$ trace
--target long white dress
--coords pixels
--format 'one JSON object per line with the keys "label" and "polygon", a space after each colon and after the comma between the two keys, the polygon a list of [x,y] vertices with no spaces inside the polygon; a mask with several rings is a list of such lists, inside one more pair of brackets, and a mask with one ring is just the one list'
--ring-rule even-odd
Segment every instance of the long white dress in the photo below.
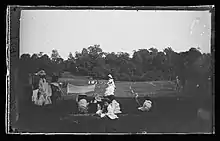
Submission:
{"label": "long white dress", "polygon": [[44,79],[40,79],[39,84],[39,88],[40,96],[37,103],[39,104],[37,105],[43,105],[43,104],[47,105],[48,104],[52,104],[52,102],[50,98],[51,95],[52,97],[52,91],[50,86],[46,81],[46,79],[42,78]]}
{"label": "long white dress", "polygon": [[107,84],[108,84],[108,87],[107,87],[105,92],[105,96],[114,95],[115,89],[116,85],[115,87],[114,80],[112,79],[110,79]]}

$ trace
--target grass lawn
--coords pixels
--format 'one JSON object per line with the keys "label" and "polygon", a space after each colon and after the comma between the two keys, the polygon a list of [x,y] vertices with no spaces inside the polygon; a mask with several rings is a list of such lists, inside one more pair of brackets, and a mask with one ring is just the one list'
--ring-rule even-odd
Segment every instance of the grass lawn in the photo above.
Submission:
{"label": "grass lawn", "polygon": [[[174,95],[176,94],[175,89],[174,91],[175,85],[173,82],[165,81],[154,81],[150,82],[134,82],[136,83],[128,82],[117,82],[115,83],[116,87],[115,96],[118,97],[132,97],[135,95],[131,93],[130,86],[133,91],[138,93],[140,97],[141,97],[145,95],[149,95],[153,97],[161,96]],[[101,80],[96,86],[95,90],[96,91],[87,93],[88,95],[92,95],[93,93],[97,93],[103,95],[107,86],[104,83],[108,81]],[[75,85],[76,83],[79,85],[81,84],[82,86],[84,80],[79,80],[81,81],[76,80],[72,80],[70,83]],[[66,88],[63,88],[63,91],[66,92]],[[86,85],[86,83],[83,84]]]}

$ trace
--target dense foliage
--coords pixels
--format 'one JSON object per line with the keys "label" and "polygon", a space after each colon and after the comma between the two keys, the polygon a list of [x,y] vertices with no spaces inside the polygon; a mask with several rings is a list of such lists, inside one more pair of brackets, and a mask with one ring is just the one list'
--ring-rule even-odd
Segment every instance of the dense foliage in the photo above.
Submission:
{"label": "dense foliage", "polygon": [[40,69],[44,69],[49,75],[55,72],[55,73],[59,74],[62,72],[66,71],[70,72],[74,75],[81,75],[92,76],[97,79],[106,79],[108,73],[111,73],[116,80],[121,81],[143,81],[166,80],[173,80],[177,75],[181,79],[183,83],[187,80],[192,80],[199,81],[207,79],[211,74],[211,55],[208,53],[201,53],[197,48],[192,48],[187,51],[178,53],[173,51],[171,47],[166,47],[163,51],[159,51],[155,48],[135,50],[131,58],[128,53],[124,52],[120,52],[116,53],[115,52],[109,53],[103,52],[100,45],[95,45],[87,48],[83,48],[81,52],[76,52],[74,56],[71,52],[70,52],[67,60],[63,59],[59,54],[57,50],[52,50],[52,53],[50,57],[42,52],[33,55],[27,54],[21,54],[20,61],[22,72],[33,73]]}

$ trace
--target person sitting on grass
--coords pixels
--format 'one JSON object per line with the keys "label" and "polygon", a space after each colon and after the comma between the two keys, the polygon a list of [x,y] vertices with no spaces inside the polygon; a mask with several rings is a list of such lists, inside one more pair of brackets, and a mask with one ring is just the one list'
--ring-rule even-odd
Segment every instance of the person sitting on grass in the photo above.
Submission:
{"label": "person sitting on grass", "polygon": [[111,101],[109,101],[112,107],[115,114],[117,114],[121,113],[120,109],[120,105],[116,100],[114,95],[109,95],[105,97],[107,98]]}
{"label": "person sitting on grass", "polygon": [[101,116],[102,117],[104,117],[108,111],[108,107],[110,103],[110,100],[107,98],[103,98],[101,102],[100,103],[100,107],[99,108],[101,109],[97,109],[99,110],[95,113]]}
{"label": "person sitting on grass", "polygon": [[107,116],[108,117],[111,119],[116,119],[119,117],[115,114],[117,114],[121,113],[120,108],[116,108],[118,107],[116,106],[120,107],[118,106],[120,105],[115,105],[117,104],[113,103],[117,101],[107,98],[103,98],[105,99],[102,99],[101,109],[100,109],[95,113],[97,114],[102,118]]}
{"label": "person sitting on grass", "polygon": [[107,108],[105,107],[107,103],[104,102],[106,102],[106,98],[102,98],[98,96],[97,96],[93,99],[95,99],[94,102],[95,103],[97,104],[97,109],[96,114],[101,115],[99,114],[104,113],[102,112],[107,110]]}
{"label": "person sitting on grass", "polygon": [[105,108],[103,112],[106,113],[104,114],[108,116],[106,117],[109,117],[111,119],[117,119],[118,117],[115,112],[115,108],[111,101],[111,100],[108,99],[105,103],[104,108]]}
{"label": "person sitting on grass", "polygon": [[145,100],[142,107],[139,107],[138,110],[140,110],[144,112],[145,111],[150,111],[150,110],[152,107],[152,102],[150,97],[149,96],[145,96]]}
{"label": "person sitting on grass", "polygon": [[82,114],[88,113],[88,107],[89,103],[87,101],[87,95],[83,93],[83,94],[78,95],[76,99],[76,101],[78,105],[78,112],[80,113],[84,113]]}
{"label": "person sitting on grass", "polygon": [[94,97],[93,98],[90,102],[89,105],[89,113],[93,113],[97,112],[100,108],[97,107],[100,107],[101,99],[100,97],[96,96]]}

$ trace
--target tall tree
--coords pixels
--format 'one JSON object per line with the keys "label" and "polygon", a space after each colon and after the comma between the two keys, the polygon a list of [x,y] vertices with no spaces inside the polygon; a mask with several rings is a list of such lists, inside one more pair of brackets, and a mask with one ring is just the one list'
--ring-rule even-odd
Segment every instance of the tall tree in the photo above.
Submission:
{"label": "tall tree", "polygon": [[71,61],[75,60],[75,59],[72,53],[70,52],[68,56],[68,59],[67,60]]}
{"label": "tall tree", "polygon": [[169,76],[170,81],[173,77],[174,69],[173,61],[175,59],[173,57],[175,53],[172,49],[171,47],[168,47],[164,49],[164,52],[167,58],[166,61],[167,59],[167,69]]}
{"label": "tall tree", "polygon": [[52,62],[56,62],[59,63],[57,62],[59,58],[61,58],[57,50],[55,49],[53,50],[52,51],[51,58]]}
{"label": "tall tree", "polygon": [[43,52],[40,52],[37,54],[39,58],[43,56]]}

